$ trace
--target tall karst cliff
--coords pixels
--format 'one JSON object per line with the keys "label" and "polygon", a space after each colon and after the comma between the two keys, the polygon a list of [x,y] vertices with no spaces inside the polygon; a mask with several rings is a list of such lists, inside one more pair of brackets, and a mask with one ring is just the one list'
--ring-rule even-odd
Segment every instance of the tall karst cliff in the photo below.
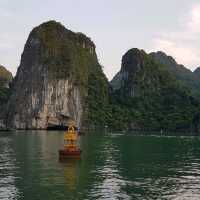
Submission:
{"label": "tall karst cliff", "polygon": [[[96,98],[107,98],[106,94],[108,89],[108,83],[106,78],[103,73],[96,56],[94,43],[82,33],[75,33],[67,29],[59,23],[54,21],[50,21],[40,25],[32,30],[25,45],[21,58],[21,62],[12,85],[12,93],[7,108],[7,115],[5,119],[7,127],[22,129],[45,129],[49,127],[65,124],[67,120],[71,119],[75,121],[77,126],[80,126],[84,123],[89,123],[90,119],[91,119],[89,111],[93,105],[93,101],[90,100],[94,98],[92,95],[96,95]],[[96,93],[92,94],[91,81],[97,82]],[[103,83],[105,86],[105,91],[99,91],[103,89],[98,89]]]}
{"label": "tall karst cliff", "polygon": [[[121,69],[113,79],[111,83],[113,87],[113,98],[114,106],[118,108],[113,113],[114,122],[118,123],[118,126],[124,126],[125,128],[149,130],[169,130],[173,131],[188,130],[197,130],[198,126],[199,112],[199,104],[192,96],[190,92],[173,74],[169,72],[168,67],[157,62],[153,59],[151,55],[146,54],[143,50],[131,49],[123,56]],[[120,115],[121,120],[118,119]]]}

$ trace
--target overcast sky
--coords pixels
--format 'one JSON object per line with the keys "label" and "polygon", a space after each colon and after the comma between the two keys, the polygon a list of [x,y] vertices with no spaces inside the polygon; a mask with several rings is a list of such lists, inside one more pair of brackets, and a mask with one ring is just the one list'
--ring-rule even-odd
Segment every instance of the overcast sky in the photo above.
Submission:
{"label": "overcast sky", "polygon": [[83,32],[95,42],[99,61],[104,67],[104,71],[110,80],[120,68],[122,55],[129,49],[135,47],[146,50],[148,52],[161,50],[174,57],[179,62],[192,70],[200,65],[200,0],[192,0],[136,0],[0,0],[0,63],[6,67],[15,74],[20,62],[20,57],[28,35],[33,28],[43,22],[49,20],[55,20],[60,22],[67,28],[77,32]]}

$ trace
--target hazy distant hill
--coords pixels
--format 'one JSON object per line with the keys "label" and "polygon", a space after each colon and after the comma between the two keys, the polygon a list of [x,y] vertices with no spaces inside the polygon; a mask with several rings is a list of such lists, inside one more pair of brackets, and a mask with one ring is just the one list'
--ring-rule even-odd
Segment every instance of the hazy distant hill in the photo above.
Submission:
{"label": "hazy distant hill", "polygon": [[8,99],[10,89],[9,88],[9,84],[12,80],[13,79],[12,74],[11,72],[10,72],[4,67],[0,65],[0,104],[6,103]]}
{"label": "hazy distant hill", "polygon": [[9,87],[9,83],[10,83],[13,77],[12,78],[12,73],[7,70],[6,68],[1,65],[0,66],[0,87]]}
{"label": "hazy distant hill", "polygon": [[182,83],[186,86],[191,89],[192,94],[196,97],[200,99],[200,69],[197,69],[193,72],[188,69],[184,66],[179,64],[175,61],[173,57],[167,55],[163,52],[160,51],[156,52],[150,53],[150,55],[153,59],[162,64],[167,66],[168,71],[174,74],[177,79],[178,80],[182,81]]}

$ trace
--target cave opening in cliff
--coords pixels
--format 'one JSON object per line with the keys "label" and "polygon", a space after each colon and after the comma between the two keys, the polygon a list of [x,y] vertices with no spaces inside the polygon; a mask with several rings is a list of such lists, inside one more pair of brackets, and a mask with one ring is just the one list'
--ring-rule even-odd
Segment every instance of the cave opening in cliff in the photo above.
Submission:
{"label": "cave opening in cliff", "polygon": [[73,120],[69,117],[65,115],[61,114],[58,114],[60,115],[55,118],[52,118],[48,117],[47,122],[47,130],[67,130],[69,125],[71,125],[75,126],[75,124],[74,120]]}
{"label": "cave opening in cliff", "polygon": [[55,125],[53,126],[47,126],[47,130],[67,130],[68,128],[68,126],[60,125]]}

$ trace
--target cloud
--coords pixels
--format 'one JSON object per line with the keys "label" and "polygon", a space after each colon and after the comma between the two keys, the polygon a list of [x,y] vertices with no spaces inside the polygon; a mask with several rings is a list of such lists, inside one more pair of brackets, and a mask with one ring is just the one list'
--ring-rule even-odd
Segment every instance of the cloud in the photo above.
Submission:
{"label": "cloud", "polygon": [[179,45],[175,42],[171,40],[161,39],[157,39],[153,42],[155,43],[155,47],[154,47],[157,51],[160,50],[161,50],[168,53],[168,54],[173,56],[177,61],[178,62],[182,64],[186,64],[190,66],[193,66],[195,62],[200,64],[200,57],[198,53],[198,50],[193,47],[194,48],[188,47],[183,46],[185,45]]}
{"label": "cloud", "polygon": [[15,19],[12,13],[6,8],[4,4],[3,5],[1,1],[0,3],[0,17],[7,20],[10,19],[8,20],[13,19]]}
{"label": "cloud", "polygon": [[193,6],[191,11],[189,15],[189,19],[187,24],[187,28],[189,28],[191,32],[195,33],[199,33],[200,31],[200,3],[198,6],[198,4],[194,6]]}
{"label": "cloud", "polygon": [[180,26],[179,31],[172,31],[168,33],[166,32],[168,31],[161,31],[153,40],[153,49],[156,50],[161,50],[172,56],[176,59],[178,63],[184,64],[187,67],[193,70],[194,69],[200,65],[200,40],[199,36],[200,32],[200,4],[196,5],[192,6],[188,13],[184,16],[181,16],[180,24],[178,24],[177,28],[177,30]]}

